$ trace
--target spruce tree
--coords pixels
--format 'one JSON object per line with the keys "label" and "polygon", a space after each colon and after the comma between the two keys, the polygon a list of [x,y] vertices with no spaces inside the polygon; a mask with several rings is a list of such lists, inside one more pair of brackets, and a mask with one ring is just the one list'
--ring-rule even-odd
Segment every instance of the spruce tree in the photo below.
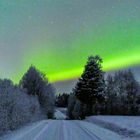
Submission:
{"label": "spruce tree", "polygon": [[104,79],[104,72],[102,70],[102,65],[101,67],[102,59],[98,56],[90,56],[88,59],[87,63],[85,67],[85,69],[74,90],[74,92],[76,96],[82,103],[86,104],[88,108],[88,112],[87,115],[91,115],[92,113],[92,106],[96,104],[96,103],[103,102],[104,100],[104,90],[105,86]]}

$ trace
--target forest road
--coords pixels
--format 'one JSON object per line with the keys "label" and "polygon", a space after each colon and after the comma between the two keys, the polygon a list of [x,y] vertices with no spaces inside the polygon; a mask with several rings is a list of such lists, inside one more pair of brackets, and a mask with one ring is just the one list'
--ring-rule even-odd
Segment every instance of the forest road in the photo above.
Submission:
{"label": "forest road", "polygon": [[64,120],[45,120],[38,122],[20,129],[10,134],[3,137],[2,140],[121,140],[120,136],[115,133],[112,132],[96,125],[86,122],[82,121]]}

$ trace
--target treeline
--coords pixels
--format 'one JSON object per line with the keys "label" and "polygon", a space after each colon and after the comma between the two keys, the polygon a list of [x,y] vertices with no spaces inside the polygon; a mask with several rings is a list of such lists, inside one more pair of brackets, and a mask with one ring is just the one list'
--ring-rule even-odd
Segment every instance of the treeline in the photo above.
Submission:
{"label": "treeline", "polygon": [[69,94],[65,93],[61,94],[60,93],[57,97],[56,95],[56,100],[55,105],[58,107],[67,107],[68,106],[68,102]]}
{"label": "treeline", "polygon": [[139,83],[135,80],[133,73],[129,70],[116,72],[113,76],[109,74],[105,79],[105,74],[102,69],[102,59],[98,56],[90,56],[86,65],[83,73],[79,79],[68,100],[68,113],[69,119],[83,119],[87,116],[94,115],[100,115],[98,114],[105,115],[140,115],[140,87]]}
{"label": "treeline", "polygon": [[106,96],[105,109],[104,107],[105,112],[103,112],[104,114],[119,115],[140,115],[140,87],[139,83],[135,80],[133,73],[132,74],[131,70],[126,70],[128,71],[120,71],[115,73],[114,76],[108,75],[108,77],[106,79],[106,91],[105,89]]}
{"label": "treeline", "polygon": [[9,131],[14,130],[28,123],[48,118],[53,118],[54,111],[55,97],[55,90],[45,77],[46,76],[39,71],[33,66],[31,66],[27,72],[24,75],[18,85],[14,85],[12,81],[11,80],[3,79],[5,80],[0,80],[0,135],[4,134]]}

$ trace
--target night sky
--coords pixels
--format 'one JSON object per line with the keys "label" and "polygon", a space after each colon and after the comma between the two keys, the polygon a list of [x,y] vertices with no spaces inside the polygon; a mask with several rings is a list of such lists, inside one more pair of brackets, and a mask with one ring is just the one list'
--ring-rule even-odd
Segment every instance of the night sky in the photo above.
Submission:
{"label": "night sky", "polygon": [[106,71],[112,71],[129,67],[139,66],[140,62],[140,0],[0,0],[0,78],[9,78],[17,82],[18,82],[21,77],[31,64],[36,66],[40,70],[45,73],[51,82],[55,82],[68,80],[76,78],[80,76],[88,56],[98,54],[104,59],[103,68]]}

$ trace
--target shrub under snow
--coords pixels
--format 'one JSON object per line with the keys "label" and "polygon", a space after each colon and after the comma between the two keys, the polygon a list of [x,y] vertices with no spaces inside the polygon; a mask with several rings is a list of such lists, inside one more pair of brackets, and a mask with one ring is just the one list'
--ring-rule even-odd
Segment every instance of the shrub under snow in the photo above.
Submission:
{"label": "shrub under snow", "polygon": [[37,99],[38,98],[27,95],[23,90],[18,87],[14,86],[12,82],[9,80],[0,80],[0,135],[12,130],[16,129],[26,124],[27,123],[37,120],[40,118],[40,107]]}

